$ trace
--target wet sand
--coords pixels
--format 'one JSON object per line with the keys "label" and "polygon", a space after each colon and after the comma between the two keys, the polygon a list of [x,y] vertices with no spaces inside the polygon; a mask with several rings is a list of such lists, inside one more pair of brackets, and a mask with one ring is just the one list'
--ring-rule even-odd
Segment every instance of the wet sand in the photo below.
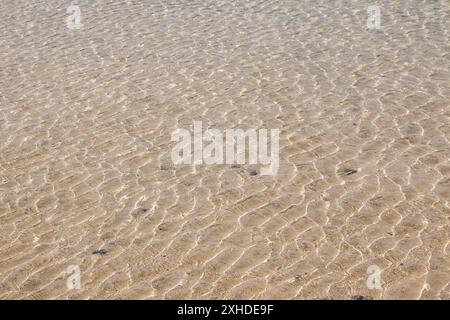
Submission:
{"label": "wet sand", "polygon": [[[381,10],[381,31],[366,28],[368,1],[314,0],[259,1],[191,0],[170,1],[140,0],[80,1],[82,30],[70,30],[66,25],[68,1],[2,0],[0,6],[0,243],[0,299],[350,299],[356,296],[377,299],[450,299],[450,3],[446,1],[376,1]],[[280,169],[276,176],[262,176],[255,165],[174,165],[171,161],[171,132],[177,128],[191,128],[194,120],[201,120],[206,128],[280,128]],[[69,265],[80,266],[82,288],[73,291],[66,286]],[[381,269],[381,289],[367,288],[367,267],[375,265]]]}

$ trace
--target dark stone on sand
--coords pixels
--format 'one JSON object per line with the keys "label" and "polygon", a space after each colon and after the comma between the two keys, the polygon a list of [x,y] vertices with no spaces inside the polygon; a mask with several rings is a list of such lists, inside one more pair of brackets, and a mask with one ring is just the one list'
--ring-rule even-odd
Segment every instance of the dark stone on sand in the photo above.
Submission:
{"label": "dark stone on sand", "polygon": [[256,176],[258,174],[257,171],[254,170],[249,173],[251,177],[252,176]]}
{"label": "dark stone on sand", "polygon": [[150,209],[145,208],[142,209],[143,212],[146,212]]}
{"label": "dark stone on sand", "polygon": [[352,297],[351,296],[351,300],[373,300],[373,298],[369,296],[356,295]]}
{"label": "dark stone on sand", "polygon": [[236,168],[241,168],[241,166],[237,164],[233,164],[232,166],[231,164],[231,168],[235,169]]}
{"label": "dark stone on sand", "polygon": [[357,173],[358,171],[357,169],[345,168],[338,170],[338,173],[343,176],[347,176]]}
{"label": "dark stone on sand", "polygon": [[107,254],[107,250],[103,249],[98,249],[100,250],[96,250],[91,253],[94,255],[100,255],[102,256]]}

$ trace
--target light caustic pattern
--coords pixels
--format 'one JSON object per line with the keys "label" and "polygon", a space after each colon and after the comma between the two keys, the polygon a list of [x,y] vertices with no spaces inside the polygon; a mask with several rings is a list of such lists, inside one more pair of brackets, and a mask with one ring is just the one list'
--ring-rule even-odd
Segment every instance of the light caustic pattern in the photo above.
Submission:
{"label": "light caustic pattern", "polygon": [[[349,299],[356,296],[377,299],[400,298],[450,298],[450,143],[450,45],[450,3],[446,1],[377,1],[382,21],[379,29],[367,28],[367,9],[373,2],[309,0],[263,1],[188,0],[170,1],[142,0],[79,1],[82,29],[71,29],[66,26],[68,1],[60,1],[49,10],[45,0],[2,0],[0,6],[0,257],[0,298],[167,298],[224,298]],[[280,169],[276,176],[262,176],[257,165],[172,165],[170,133],[177,128],[191,129],[194,120],[202,121],[205,128],[280,129]],[[381,289],[367,288],[369,266],[381,269]],[[80,290],[67,285],[70,266],[80,267]]]}

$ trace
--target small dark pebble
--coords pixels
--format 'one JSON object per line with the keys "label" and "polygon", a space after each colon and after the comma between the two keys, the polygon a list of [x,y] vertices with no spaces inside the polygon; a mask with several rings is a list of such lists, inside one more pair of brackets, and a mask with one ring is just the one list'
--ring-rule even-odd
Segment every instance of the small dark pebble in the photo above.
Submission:
{"label": "small dark pebble", "polygon": [[146,212],[150,209],[145,208],[142,209],[143,212]]}
{"label": "small dark pebble", "polygon": [[94,255],[102,255],[100,256],[106,255],[108,251],[104,249],[99,249],[101,250],[96,250],[91,253]]}
{"label": "small dark pebble", "polygon": [[250,174],[250,176],[256,176],[258,174],[257,171],[252,171],[248,174]]}
{"label": "small dark pebble", "polygon": [[358,170],[349,168],[344,168],[339,170],[338,169],[338,173],[343,176],[348,176],[354,174],[358,172]]}
{"label": "small dark pebble", "polygon": [[234,165],[231,165],[231,168],[235,169],[236,168],[241,168],[241,165],[236,164],[232,164]]}
{"label": "small dark pebble", "polygon": [[351,296],[351,300],[373,300],[373,298],[369,296],[356,295],[352,297]]}

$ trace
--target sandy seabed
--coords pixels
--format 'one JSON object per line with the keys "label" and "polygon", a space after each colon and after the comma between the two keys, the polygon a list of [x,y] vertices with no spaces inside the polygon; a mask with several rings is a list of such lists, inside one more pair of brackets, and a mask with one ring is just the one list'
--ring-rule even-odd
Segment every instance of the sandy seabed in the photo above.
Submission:
{"label": "sandy seabed", "polygon": [[[69,29],[66,24],[68,1],[1,0],[0,13],[0,299],[348,299],[359,296],[369,299],[450,299],[450,2],[409,0],[376,1],[381,11],[381,30],[371,30],[366,27],[368,1],[288,0],[284,1],[164,0],[79,0],[82,29]],[[276,128],[280,130],[280,169],[275,176],[261,176],[259,165],[173,165],[171,132],[178,128],[191,129],[194,120],[201,120],[206,128]],[[370,265],[381,269],[381,289],[368,288],[366,284]],[[80,267],[81,289],[67,288],[70,266]]]}

